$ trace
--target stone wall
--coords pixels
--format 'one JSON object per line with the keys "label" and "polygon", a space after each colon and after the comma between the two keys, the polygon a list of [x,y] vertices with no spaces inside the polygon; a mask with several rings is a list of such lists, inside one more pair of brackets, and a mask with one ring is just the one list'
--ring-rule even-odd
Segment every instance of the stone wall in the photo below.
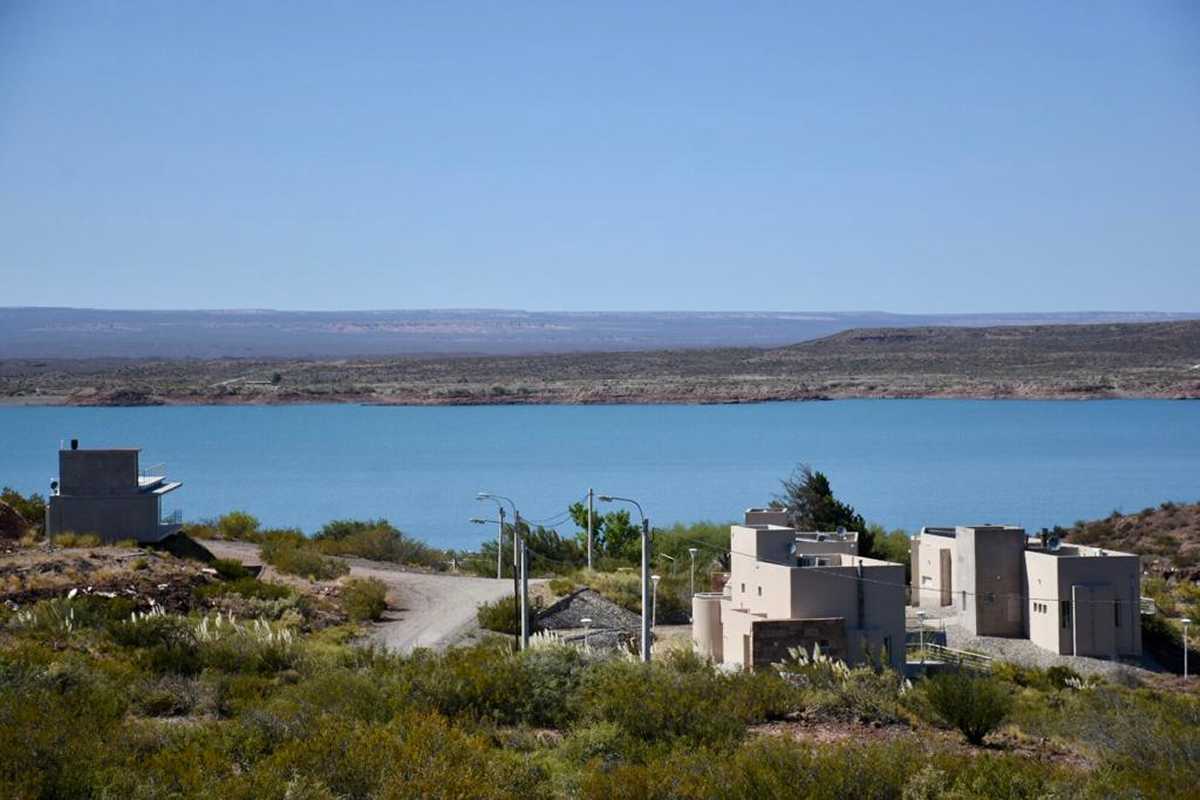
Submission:
{"label": "stone wall", "polygon": [[819,644],[824,654],[837,659],[848,660],[848,651],[844,618],[821,618],[797,620],[755,620],[752,625],[751,648],[751,664],[755,669],[786,660],[790,648],[801,647],[811,653],[814,644]]}

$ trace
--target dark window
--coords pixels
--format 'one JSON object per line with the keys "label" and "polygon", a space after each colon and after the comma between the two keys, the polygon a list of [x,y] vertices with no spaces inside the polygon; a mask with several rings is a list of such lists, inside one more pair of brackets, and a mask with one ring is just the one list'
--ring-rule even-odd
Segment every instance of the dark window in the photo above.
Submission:
{"label": "dark window", "polygon": [[747,592],[746,591],[746,585],[743,583],[742,582],[740,591],[743,593]]}
{"label": "dark window", "polygon": [[1063,628],[1067,628],[1071,627],[1072,615],[1071,602],[1069,601],[1060,601],[1061,615],[1061,623]]}
{"label": "dark window", "polygon": [[758,585],[757,589],[757,593],[760,598],[762,595],[762,587]]}
{"label": "dark window", "polygon": [[1119,600],[1114,601],[1114,624],[1118,629],[1121,625],[1121,604]]}

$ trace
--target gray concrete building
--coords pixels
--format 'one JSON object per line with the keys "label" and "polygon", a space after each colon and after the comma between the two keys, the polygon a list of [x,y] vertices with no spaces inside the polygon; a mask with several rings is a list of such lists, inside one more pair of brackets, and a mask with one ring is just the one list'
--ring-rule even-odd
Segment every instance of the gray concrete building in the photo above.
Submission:
{"label": "gray concrete building", "polygon": [[751,509],[746,513],[747,524],[731,527],[731,572],[723,593],[698,594],[693,600],[693,639],[699,652],[723,664],[752,669],[783,660],[790,648],[801,647],[810,652],[816,644],[827,654],[855,665],[885,655],[893,667],[903,668],[905,656],[905,571],[903,565],[857,556],[857,536],[835,532],[828,534],[798,531],[765,518],[763,509]]}
{"label": "gray concrete building", "polygon": [[1139,609],[1141,560],[1133,554],[1056,542],[1052,537],[1030,540],[1023,529],[1012,526],[927,527],[911,540],[912,605],[924,608],[954,607],[960,625],[971,635],[1028,639],[1057,654],[1105,657],[1138,656],[1142,652]]}
{"label": "gray concrete building", "polygon": [[163,515],[163,497],[181,486],[179,481],[167,481],[163,465],[143,468],[139,465],[140,450],[132,448],[100,449],[79,449],[76,440],[72,440],[70,449],[59,449],[59,477],[52,485],[47,508],[46,530],[51,536],[66,532],[97,535],[107,543],[129,538],[142,542],[156,542],[178,531],[182,525],[179,512]]}

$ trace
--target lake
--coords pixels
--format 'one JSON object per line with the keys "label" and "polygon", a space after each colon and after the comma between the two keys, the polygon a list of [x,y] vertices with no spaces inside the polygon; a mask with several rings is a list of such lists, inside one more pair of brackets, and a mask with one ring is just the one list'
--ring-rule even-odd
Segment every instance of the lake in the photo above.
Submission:
{"label": "lake", "polygon": [[170,476],[185,485],[169,497],[190,521],[244,508],[271,526],[297,526],[311,532],[329,519],[381,517],[439,547],[471,548],[494,531],[468,523],[471,516],[492,516],[494,508],[473,498],[480,489],[509,495],[528,519],[553,519],[588,489],[639,498],[655,523],[736,519],[745,507],[766,503],[795,464],[804,461],[829,474],[836,495],[852,503],[870,521],[911,530],[930,524],[1012,523],[1035,529],[1176,500],[1200,500],[1200,403],[1179,401],[1077,401],[865,400],[725,406],[575,406],[391,407],[348,406],[84,408],[0,406],[0,484],[45,494],[56,472],[59,441],[79,438],[83,447],[140,446],[144,465],[165,462]]}

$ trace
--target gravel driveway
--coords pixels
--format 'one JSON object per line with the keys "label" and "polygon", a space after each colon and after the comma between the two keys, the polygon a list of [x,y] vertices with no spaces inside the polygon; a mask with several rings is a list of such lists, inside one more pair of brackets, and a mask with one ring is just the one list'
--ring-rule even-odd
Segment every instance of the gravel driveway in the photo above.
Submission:
{"label": "gravel driveway", "polygon": [[[477,630],[475,613],[479,604],[497,600],[512,593],[512,579],[501,580],[410,571],[398,565],[361,559],[345,559],[350,566],[350,575],[354,577],[377,578],[388,585],[390,606],[382,622],[373,625],[372,638],[390,650],[406,653],[417,647],[441,648],[456,642]],[[218,557],[235,559],[247,564],[262,564],[257,546],[252,543],[209,540],[201,543]],[[540,582],[531,580],[530,585]]]}

